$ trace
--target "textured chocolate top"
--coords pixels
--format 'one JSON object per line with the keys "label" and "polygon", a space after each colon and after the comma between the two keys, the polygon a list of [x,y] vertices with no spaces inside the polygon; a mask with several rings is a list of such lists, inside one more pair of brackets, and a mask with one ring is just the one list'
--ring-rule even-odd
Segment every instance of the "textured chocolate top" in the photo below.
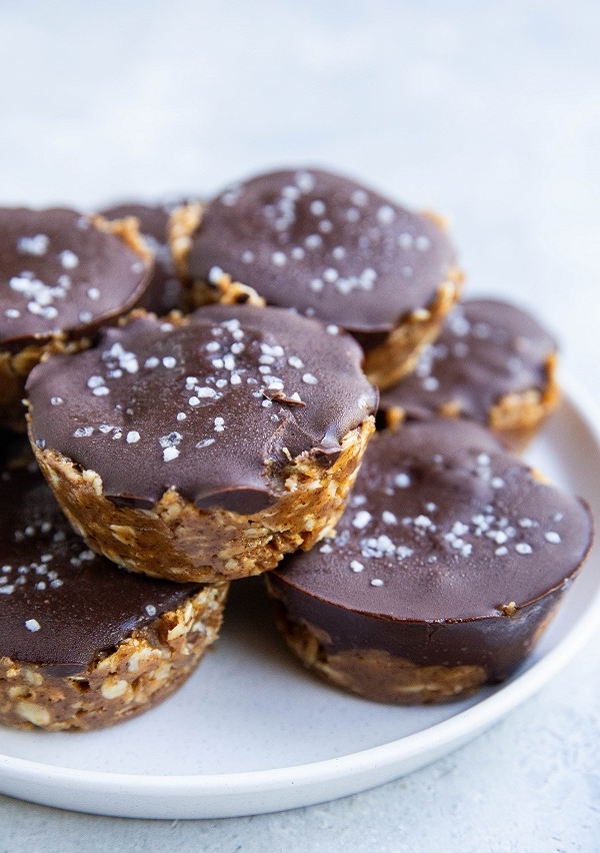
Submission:
{"label": "textured chocolate top", "polygon": [[140,302],[140,306],[161,316],[172,310],[181,308],[181,284],[176,275],[173,260],[167,238],[167,232],[170,215],[176,203],[150,205],[139,202],[125,202],[104,209],[99,213],[110,220],[133,216],[138,219],[141,232],[145,242],[154,255],[155,262],[153,274],[147,290]]}
{"label": "textured chocolate top", "polygon": [[22,344],[33,338],[45,338],[62,331],[74,336],[83,335],[134,306],[139,300],[147,286],[148,270],[142,257],[117,236],[97,228],[88,217],[72,210],[60,209],[34,210],[23,208],[0,208],[0,341],[4,347]]}
{"label": "textured chocolate top", "polygon": [[485,423],[491,408],[505,395],[533,390],[545,391],[548,381],[548,361],[557,351],[557,343],[531,315],[506,302],[482,299],[465,301],[451,312],[438,339],[423,352],[415,371],[381,396],[380,410],[384,412],[393,407],[402,408],[407,417],[423,417],[436,412],[449,403],[457,404],[461,415]]}
{"label": "textured chocolate top", "polygon": [[49,674],[67,676],[82,673],[101,651],[110,651],[135,629],[152,623],[158,615],[177,607],[201,587],[196,584],[175,584],[130,573],[88,550],[82,540],[72,531],[35,463],[12,471],[9,459],[19,451],[19,439],[13,440],[2,434],[2,460],[0,468],[0,657],[6,655],[16,662],[37,664],[44,667]]}
{"label": "textured chocolate top", "polygon": [[368,335],[388,333],[409,312],[429,305],[454,262],[454,252],[444,233],[432,221],[400,207],[379,194],[341,176],[315,170],[286,170],[264,174],[228,188],[208,204],[188,255],[189,273],[196,279],[215,283],[223,272],[252,287],[271,304],[295,308],[304,314],[314,314],[329,322],[335,322],[361,337],[361,343],[368,345]]}
{"label": "textured chocolate top", "polygon": [[592,520],[587,507],[581,500],[535,480],[530,469],[504,450],[486,429],[473,422],[440,419],[406,424],[395,433],[377,433],[368,446],[349,505],[336,529],[336,538],[316,546],[312,551],[287,557],[274,573],[291,591],[300,590],[311,599],[324,600],[346,610],[398,620],[442,621],[469,620],[496,615],[513,601],[519,608],[566,584],[580,566],[592,541]]}
{"label": "textured chocolate top", "polygon": [[108,329],[97,348],[73,356],[52,358],[33,369],[27,387],[32,406],[31,435],[40,447],[52,448],[100,474],[107,498],[140,506],[152,506],[170,486],[200,507],[215,505],[249,514],[271,503],[279,484],[268,476],[268,467],[285,464],[290,457],[317,449],[324,458],[339,453],[341,439],[373,413],[378,395],[361,373],[361,349],[348,334],[283,309],[216,305],[200,309],[176,327],[147,316],[130,322],[124,329]]}

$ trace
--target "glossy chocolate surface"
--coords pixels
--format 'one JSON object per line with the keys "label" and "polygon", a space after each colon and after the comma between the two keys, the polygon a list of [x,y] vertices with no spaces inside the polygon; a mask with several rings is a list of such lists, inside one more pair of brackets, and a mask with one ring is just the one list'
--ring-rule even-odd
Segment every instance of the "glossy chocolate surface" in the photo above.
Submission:
{"label": "glossy chocolate surface", "polygon": [[486,299],[466,300],[452,311],[438,339],[423,352],[415,371],[381,395],[380,412],[393,408],[402,408],[406,417],[427,417],[451,403],[457,405],[460,415],[486,424],[491,408],[506,395],[534,390],[543,392],[548,382],[548,360],[556,353],[557,343],[530,314],[506,302]]}
{"label": "glossy chocolate surface", "polygon": [[0,341],[4,348],[25,343],[31,339],[45,339],[61,331],[73,336],[80,336],[129,309],[139,301],[147,285],[148,270],[142,258],[120,238],[97,228],[88,217],[72,210],[60,209],[32,210],[24,208],[0,208]]}
{"label": "glossy chocolate surface", "polygon": [[181,308],[181,284],[176,275],[174,265],[167,238],[167,232],[170,215],[175,203],[151,205],[133,201],[120,203],[103,209],[100,213],[110,220],[133,216],[138,219],[143,238],[154,255],[155,262],[153,274],[145,294],[140,303],[142,307],[161,316],[172,310]]}
{"label": "glossy chocolate surface", "polygon": [[282,309],[215,305],[200,309],[176,327],[148,316],[136,319],[122,329],[108,329],[96,349],[68,357],[55,356],[34,369],[26,386],[31,403],[31,433],[38,446],[57,450],[79,464],[100,474],[106,496],[118,502],[151,507],[170,486],[200,507],[218,506],[248,514],[267,506],[276,496],[276,478],[269,478],[270,468],[280,466],[301,453],[316,451],[325,464],[339,453],[341,439],[373,413],[378,396],[360,370],[362,352],[352,337],[341,331]]}
{"label": "glossy chocolate surface", "polygon": [[81,674],[100,652],[110,651],[135,629],[151,624],[158,615],[176,608],[201,587],[196,584],[175,584],[130,573],[90,551],[69,525],[35,463],[14,467],[14,459],[28,456],[22,439],[2,432],[0,473],[0,656],[7,656],[16,662],[41,665],[49,675],[66,676]]}
{"label": "glossy chocolate surface", "polygon": [[454,263],[454,252],[446,236],[432,221],[400,207],[379,194],[339,175],[307,169],[278,171],[261,175],[227,189],[208,204],[188,255],[189,272],[195,279],[213,283],[222,272],[255,289],[270,304],[295,308],[301,313],[314,315],[339,324],[358,336],[363,346],[376,345],[409,312],[429,305]]}
{"label": "glossy chocolate surface", "polygon": [[[581,500],[540,482],[528,467],[506,451],[482,426],[469,422],[439,419],[405,424],[395,433],[378,433],[370,442],[348,507],[336,529],[336,537],[306,553],[287,556],[272,576],[292,613],[326,631],[336,647],[395,648],[398,624],[411,624],[425,642],[436,632],[452,645],[452,658],[469,624],[482,620],[477,630],[501,638],[504,620],[512,633],[524,625],[522,616],[561,592],[579,568],[591,544],[593,532],[590,511]],[[513,603],[517,614],[506,618],[505,611]],[[442,626],[459,628],[449,633],[437,632]]]}

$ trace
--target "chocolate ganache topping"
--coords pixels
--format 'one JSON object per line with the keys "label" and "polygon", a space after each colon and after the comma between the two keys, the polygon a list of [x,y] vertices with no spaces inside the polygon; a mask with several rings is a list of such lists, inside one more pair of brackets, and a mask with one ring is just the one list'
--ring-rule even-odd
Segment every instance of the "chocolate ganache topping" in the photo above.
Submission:
{"label": "chocolate ganache topping", "polygon": [[168,226],[171,212],[175,206],[175,202],[162,204],[146,204],[139,202],[124,202],[101,210],[100,214],[108,219],[121,219],[131,216],[137,218],[144,241],[152,252],[155,260],[154,271],[146,292],[139,305],[160,316],[181,307],[181,284],[176,275],[173,260],[167,238]]}
{"label": "chocolate ganache topping", "polygon": [[269,304],[295,308],[300,312],[338,323],[358,337],[365,350],[376,345],[408,312],[428,306],[455,262],[454,251],[442,230],[429,219],[406,210],[377,193],[343,177],[318,170],[285,170],[264,174],[228,188],[208,204],[193,240],[188,258],[189,274],[195,279],[215,284],[224,273],[256,290]]}
{"label": "chocolate ganache topping", "polygon": [[313,624],[319,625],[318,602],[334,605],[328,609],[329,624],[320,626],[335,636],[335,611],[343,621],[345,611],[358,616],[375,616],[383,633],[393,621],[440,623],[476,620],[505,615],[506,608],[518,610],[567,585],[587,555],[593,535],[591,515],[583,501],[542,483],[527,466],[505,451],[486,429],[473,422],[441,419],[404,424],[396,433],[377,433],[368,446],[350,503],[336,529],[336,537],[306,553],[288,556],[274,572],[288,604],[300,596],[298,608],[308,619],[314,605]]}
{"label": "chocolate ganache topping", "polygon": [[378,394],[361,373],[361,349],[351,337],[338,329],[282,309],[215,305],[200,309],[175,325],[142,315],[121,328],[106,330],[97,348],[68,357],[55,356],[34,368],[27,385],[31,411],[31,437],[38,447],[59,451],[83,468],[94,470],[101,476],[105,495],[118,503],[150,507],[171,487],[200,507],[219,506],[249,515],[272,503],[278,492],[277,470],[299,454],[314,452],[324,463],[338,455],[343,437],[366,420],[374,411]]}
{"label": "chocolate ganache topping", "polygon": [[437,341],[425,349],[414,372],[381,395],[381,412],[393,407],[400,407],[407,417],[422,417],[439,411],[449,404],[457,405],[459,415],[486,423],[491,408],[506,395],[534,390],[544,391],[548,381],[548,365],[557,350],[557,343],[529,314],[506,302],[484,299],[466,300],[451,312]]}
{"label": "chocolate ganache topping", "polygon": [[97,227],[90,218],[75,211],[64,209],[31,210],[24,208],[0,208],[0,338],[3,348],[20,345],[32,339],[45,339],[61,331],[77,337],[88,333],[101,324],[116,317],[136,304],[147,286],[150,270],[143,258],[120,237]]}
{"label": "chocolate ganache topping", "polygon": [[47,674],[63,677],[81,674],[100,652],[110,651],[134,630],[148,625],[164,612],[177,608],[191,595],[202,587],[197,584],[178,584],[152,579],[128,572],[87,549],[84,542],[72,530],[35,463],[13,468],[11,460],[22,439],[0,435],[3,459],[0,465],[0,635],[0,657],[6,656],[17,662],[42,666]]}

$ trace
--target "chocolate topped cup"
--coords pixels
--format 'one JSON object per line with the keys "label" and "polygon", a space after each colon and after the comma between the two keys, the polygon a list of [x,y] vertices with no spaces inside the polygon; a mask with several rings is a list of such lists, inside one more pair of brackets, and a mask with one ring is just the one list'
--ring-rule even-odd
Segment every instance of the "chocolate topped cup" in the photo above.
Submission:
{"label": "chocolate topped cup", "polygon": [[139,306],[160,316],[167,315],[171,310],[182,309],[181,283],[176,272],[168,241],[169,223],[171,214],[177,203],[153,204],[132,201],[113,205],[100,210],[100,214],[110,220],[121,220],[133,216],[138,222],[144,241],[154,256],[154,271],[146,291]]}
{"label": "chocolate topped cup", "polygon": [[26,376],[45,351],[71,351],[85,346],[99,327],[109,323],[137,304],[146,289],[152,267],[152,259],[141,241],[133,222],[111,224],[65,209],[32,210],[24,208],[0,208],[0,424],[16,429],[25,429],[25,414],[21,403]]}
{"label": "chocolate topped cup", "polygon": [[471,299],[463,302],[451,312],[438,339],[423,351],[414,372],[381,395],[380,412],[382,424],[394,428],[404,419],[420,419],[438,415],[470,419],[487,425],[513,449],[522,449],[557,405],[560,395],[555,375],[557,342],[530,314],[507,302],[487,299]]}
{"label": "chocolate topped cup", "polygon": [[482,685],[503,680],[517,668],[536,643],[589,551],[593,535],[591,515],[584,502],[541,482],[532,470],[506,451],[486,429],[474,423],[441,419],[404,424],[397,432],[380,433],[370,442],[349,506],[337,526],[335,536],[307,554],[291,555],[266,580],[278,607],[278,622],[290,645],[307,666],[333,683],[375,700],[403,703],[430,702],[462,697]]}
{"label": "chocolate topped cup", "polygon": [[409,370],[417,348],[437,335],[441,321],[457,297],[461,276],[457,269],[454,251],[437,219],[412,213],[377,193],[345,177],[318,170],[284,170],[263,174],[229,188],[207,203],[197,226],[191,218],[191,230],[179,229],[172,248],[181,268],[196,285],[197,302],[214,299],[216,293],[240,282],[272,305],[288,307],[342,326],[358,339],[366,353],[366,371],[372,381],[384,388]]}
{"label": "chocolate topped cup", "polygon": [[129,573],[90,551],[69,525],[35,463],[23,465],[18,440],[3,438],[4,459],[0,476],[0,513],[2,517],[0,583],[0,722],[17,727],[40,726],[49,730],[95,728],[112,724],[153,706],[180,686],[197,665],[206,647],[217,637],[227,585],[174,584]]}
{"label": "chocolate topped cup", "polygon": [[167,324],[142,313],[121,328],[107,330],[97,348],[74,356],[49,358],[32,372],[27,386],[30,409],[30,434],[39,461],[63,508],[94,549],[132,569],[179,580],[208,580],[246,576],[274,567],[284,552],[310,546],[337,521],[373,425],[377,395],[360,370],[361,349],[348,334],[282,309],[214,305]]}

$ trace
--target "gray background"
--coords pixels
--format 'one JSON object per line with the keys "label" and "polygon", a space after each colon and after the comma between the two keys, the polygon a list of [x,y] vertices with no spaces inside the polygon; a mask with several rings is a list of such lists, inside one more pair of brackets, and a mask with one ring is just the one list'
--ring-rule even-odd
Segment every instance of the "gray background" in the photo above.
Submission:
{"label": "gray background", "polygon": [[[279,165],[320,165],[352,174],[411,207],[432,207],[447,214],[467,278],[467,292],[500,295],[533,310],[561,340],[563,366],[599,400],[600,133],[600,5],[593,0],[480,2],[428,0],[232,2],[132,0],[97,4],[6,0],[0,3],[0,200],[6,204],[71,204],[89,209],[118,198],[211,193],[230,180]],[[550,685],[479,739],[428,768],[384,787],[339,801],[286,813],[217,821],[150,822],[72,814],[0,797],[0,851],[128,851],[164,849],[238,851],[584,851],[600,851],[600,655],[597,636]]]}

